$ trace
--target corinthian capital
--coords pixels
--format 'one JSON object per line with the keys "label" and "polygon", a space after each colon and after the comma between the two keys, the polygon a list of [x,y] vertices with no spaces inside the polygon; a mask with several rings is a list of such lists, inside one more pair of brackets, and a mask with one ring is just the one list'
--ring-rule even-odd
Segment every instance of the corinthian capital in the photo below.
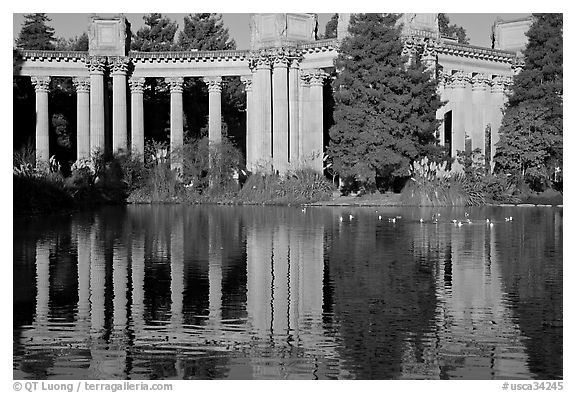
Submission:
{"label": "corinthian capital", "polygon": [[208,91],[211,92],[221,92],[222,84],[222,78],[220,77],[205,77],[203,78],[204,84],[205,82],[208,87]]}
{"label": "corinthian capital", "polygon": [[244,84],[245,90],[247,92],[252,91],[252,83],[253,81],[252,76],[241,76],[240,79],[243,84]]}
{"label": "corinthian capital", "polygon": [[106,57],[98,56],[91,56],[86,59],[86,63],[85,63],[88,68],[90,73],[93,74],[100,74],[104,72],[106,65]]}
{"label": "corinthian capital", "polygon": [[73,80],[73,84],[75,88],[77,93],[89,93],[90,89],[90,78],[86,77],[74,77]]}
{"label": "corinthian capital", "polygon": [[265,68],[271,68],[271,61],[270,54],[266,51],[262,50],[260,51],[251,53],[249,60],[249,66],[251,70]]}
{"label": "corinthian capital", "polygon": [[109,59],[109,63],[111,64],[112,73],[115,74],[127,74],[129,65],[129,61],[128,57],[125,57],[119,56],[117,57],[113,57]]}
{"label": "corinthian capital", "polygon": [[165,80],[168,85],[169,85],[170,91],[172,93],[182,93],[183,89],[184,78],[182,77],[172,77],[170,78],[166,78]]}
{"label": "corinthian capital", "polygon": [[130,89],[132,93],[143,93],[143,91],[145,83],[145,78],[141,77],[142,78],[131,78],[129,79],[129,83]]}
{"label": "corinthian capital", "polygon": [[49,76],[31,76],[31,81],[34,86],[35,90],[35,92],[48,92],[49,90],[50,78]]}
{"label": "corinthian capital", "polygon": [[487,75],[482,73],[478,73],[471,78],[472,88],[473,92],[475,90],[486,90],[489,84],[490,80]]}
{"label": "corinthian capital", "polygon": [[452,88],[465,88],[468,84],[470,80],[470,75],[461,70],[457,70],[456,72],[451,74],[448,80]]}
{"label": "corinthian capital", "polygon": [[314,69],[316,70],[312,70],[305,73],[307,75],[310,86],[322,86],[324,82],[325,79],[329,77],[329,74],[324,71],[321,69]]}

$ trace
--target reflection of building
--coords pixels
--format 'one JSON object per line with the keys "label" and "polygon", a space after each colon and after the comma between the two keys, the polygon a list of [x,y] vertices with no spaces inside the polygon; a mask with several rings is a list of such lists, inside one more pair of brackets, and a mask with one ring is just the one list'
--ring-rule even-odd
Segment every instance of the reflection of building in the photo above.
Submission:
{"label": "reflection of building", "polygon": [[[38,241],[36,247],[36,307],[33,325],[23,331],[20,344],[36,356],[41,350],[44,368],[72,377],[109,379],[148,378],[153,369],[157,376],[178,378],[210,376],[220,378],[231,376],[311,378],[326,375],[327,366],[323,356],[333,356],[328,349],[314,349],[324,338],[322,319],[323,295],[323,226],[316,224],[295,229],[287,224],[257,225],[247,217],[240,228],[240,217],[229,218],[220,211],[196,211],[188,217],[179,206],[164,223],[146,207],[135,207],[130,231],[114,233],[98,214],[89,225],[73,221],[71,234],[77,254],[74,292],[67,295],[69,299],[77,299],[73,314],[74,323],[63,325],[52,315],[50,257],[57,245],[54,239]],[[167,236],[168,256],[149,245],[157,243],[157,236]],[[207,300],[202,309],[193,309],[186,301],[192,296]],[[153,297],[169,298],[168,310],[152,312],[152,307],[161,308]],[[294,359],[300,356],[302,360],[289,368],[283,364],[286,357]],[[190,230],[199,222],[207,224],[200,232]],[[23,369],[32,361],[22,359]],[[206,244],[197,237],[205,234]],[[310,359],[311,353],[317,358],[313,363]]]}
{"label": "reflection of building", "polygon": [[437,320],[437,341],[423,351],[429,354],[423,357],[430,360],[430,364],[420,364],[415,362],[409,342],[405,343],[405,372],[412,377],[416,374],[430,378],[490,379],[524,375],[530,375],[527,365],[528,357],[524,350],[519,326],[514,322],[512,311],[507,306],[508,301],[501,278],[502,273],[495,243],[497,226],[492,228],[486,225],[465,225],[460,228],[447,224],[446,232],[439,230],[435,226],[431,232],[428,228],[422,229],[427,232],[417,250],[448,250],[447,254],[435,256],[438,260],[438,267],[436,272]]}

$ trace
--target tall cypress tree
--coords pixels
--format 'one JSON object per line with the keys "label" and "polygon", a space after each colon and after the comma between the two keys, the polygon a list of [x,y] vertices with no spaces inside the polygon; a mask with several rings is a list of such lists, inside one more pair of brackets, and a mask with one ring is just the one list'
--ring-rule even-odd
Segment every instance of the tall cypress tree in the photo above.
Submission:
{"label": "tall cypress tree", "polygon": [[159,13],[152,13],[144,16],[143,18],[145,25],[139,29],[133,37],[131,45],[131,49],[137,51],[149,52],[152,51],[168,51],[174,48],[174,39],[178,26],[176,22],[171,21],[169,17],[164,17]]}
{"label": "tall cypress tree", "polygon": [[236,45],[235,41],[229,37],[229,30],[223,25],[222,15],[211,13],[198,13],[189,15],[184,18],[184,29],[180,33],[178,39],[178,46],[180,50],[188,50],[192,49],[203,50],[222,50],[235,49]]}
{"label": "tall cypress tree", "polygon": [[435,134],[438,124],[435,114],[441,103],[436,91],[437,84],[417,58],[408,67],[402,53],[403,45],[400,38],[400,27],[395,25],[399,15],[387,14],[356,14],[351,17],[349,28],[350,35],[342,42],[335,64],[338,75],[333,85],[335,103],[334,124],[330,130],[330,141],[328,153],[333,158],[334,168],[344,179],[351,177],[368,186],[374,185],[377,177],[390,181],[396,178],[407,176],[410,163],[419,156],[424,155],[429,147],[436,142]]}
{"label": "tall cypress tree", "polygon": [[498,144],[495,159],[497,171],[514,175],[519,182],[526,182],[533,189],[539,191],[549,187],[557,176],[556,169],[563,166],[563,150],[562,146],[563,124],[563,14],[534,14],[534,22],[527,33],[528,43],[524,53],[525,67],[515,78],[509,95],[500,131],[500,140]]}
{"label": "tall cypress tree", "polygon": [[51,21],[46,15],[45,13],[35,13],[33,14],[28,14],[24,15],[25,20],[16,42],[16,46],[21,49],[55,50],[55,44],[54,29],[46,24],[47,22]]}

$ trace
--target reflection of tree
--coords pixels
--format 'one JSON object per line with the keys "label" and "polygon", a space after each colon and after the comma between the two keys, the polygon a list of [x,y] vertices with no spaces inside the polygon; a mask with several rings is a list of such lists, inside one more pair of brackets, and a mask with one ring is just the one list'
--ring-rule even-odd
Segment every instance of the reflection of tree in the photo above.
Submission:
{"label": "reflection of tree", "polygon": [[533,209],[528,214],[513,218],[519,221],[496,232],[497,242],[507,245],[498,249],[498,257],[501,261],[502,278],[509,302],[513,305],[511,309],[525,338],[524,343],[529,357],[528,364],[531,372],[535,374],[535,379],[557,379],[563,377],[563,299],[562,282],[563,278],[562,255],[562,210],[542,209]]}
{"label": "reflection of tree", "polygon": [[433,266],[429,259],[417,259],[410,256],[412,234],[407,227],[395,228],[376,228],[376,221],[360,220],[347,226],[336,226],[327,231],[333,240],[326,252],[334,285],[334,314],[340,325],[340,332],[343,342],[340,352],[351,372],[361,379],[388,379],[401,377],[403,343],[409,336],[414,345],[416,360],[421,363],[425,347],[424,336],[433,329],[435,294]]}

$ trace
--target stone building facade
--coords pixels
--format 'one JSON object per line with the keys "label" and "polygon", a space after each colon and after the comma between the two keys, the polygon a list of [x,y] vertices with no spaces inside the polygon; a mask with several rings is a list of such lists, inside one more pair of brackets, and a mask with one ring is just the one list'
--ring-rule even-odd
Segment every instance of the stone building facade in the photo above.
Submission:
{"label": "stone building facade", "polygon": [[[321,172],[323,165],[323,87],[334,70],[333,60],[337,56],[339,42],[346,34],[351,14],[339,14],[338,39],[316,40],[317,23],[315,14],[251,14],[251,50],[159,52],[129,52],[129,23],[124,16],[107,19],[93,16],[89,32],[89,52],[21,51],[19,76],[30,76],[36,92],[36,162],[47,162],[49,158],[48,88],[51,77],[72,77],[77,94],[77,159],[88,158],[92,151],[106,149],[105,113],[110,105],[104,97],[105,75],[112,78],[112,148],[114,153],[130,150],[141,154],[144,150],[144,123],[143,90],[146,78],[164,78],[170,89],[170,145],[172,152],[183,144],[183,108],[182,93],[184,78],[200,78],[207,84],[209,93],[209,141],[216,143],[221,140],[221,103],[222,77],[239,76],[246,88],[246,168],[251,171],[284,171],[305,165]],[[529,22],[512,26],[498,21],[494,28],[495,45],[514,51],[461,44],[439,34],[437,14],[404,14],[402,18],[404,49],[409,56],[422,49],[424,60],[439,79],[439,94],[447,103],[436,114],[443,122],[438,132],[439,144],[448,145],[453,156],[460,150],[479,148],[486,156],[493,157],[507,89],[512,84],[512,76],[522,68],[521,54],[516,51]],[[182,164],[173,159],[172,167],[177,168]]]}

